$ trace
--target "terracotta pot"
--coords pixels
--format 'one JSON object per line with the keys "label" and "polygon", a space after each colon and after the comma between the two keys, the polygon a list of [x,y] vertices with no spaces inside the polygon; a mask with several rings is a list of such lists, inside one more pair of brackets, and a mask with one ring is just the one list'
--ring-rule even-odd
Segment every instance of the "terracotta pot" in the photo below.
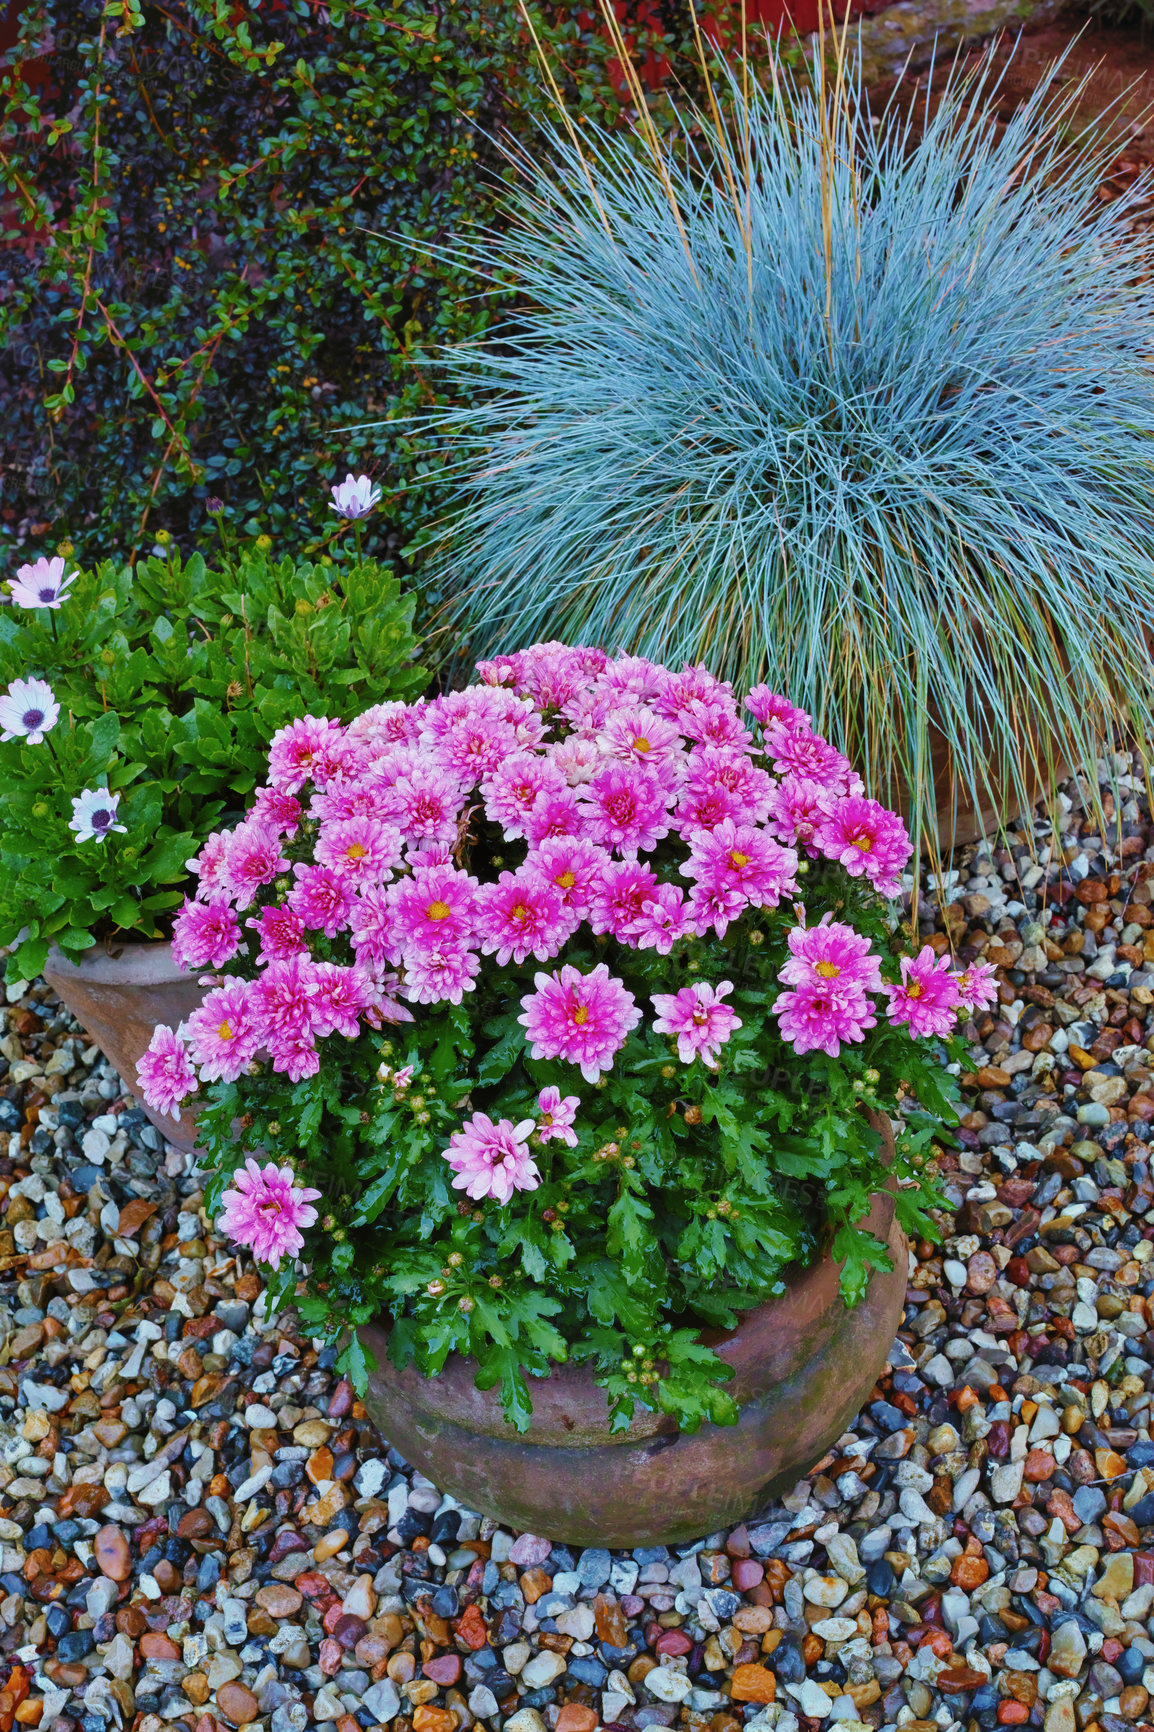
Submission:
{"label": "terracotta pot", "polygon": [[[936,796],[934,825],[938,849],[944,858],[954,849],[983,837],[995,837],[1000,828],[1010,824],[1026,809],[1011,777],[998,778],[999,796],[995,805],[984,788],[981,803],[977,805],[965,784],[957,780],[948,740],[930,720],[930,751]],[[1056,764],[1052,778],[1027,759],[1021,767],[1030,810],[1050,792],[1051,779],[1055,785],[1069,776],[1070,770],[1065,763]],[[900,784],[881,794],[882,801],[899,811],[908,826],[911,806],[908,787]]]}
{"label": "terracotta pot", "polygon": [[[126,944],[113,954],[98,945],[78,964],[70,963],[54,945],[44,966],[44,978],[109,1060],[137,1100],[136,1073],[138,1061],[147,1048],[157,1022],[175,1028],[201,1001],[205,993],[193,977],[176,967],[169,943]],[[154,1112],[141,1102],[144,1112],[169,1142],[186,1151],[195,1146],[195,1117],[186,1111],[178,1121]]]}
{"label": "terracotta pot", "polygon": [[717,1352],[735,1368],[730,1389],[742,1410],[733,1428],[704,1424],[696,1434],[681,1434],[672,1416],[639,1412],[626,1433],[609,1432],[607,1399],[584,1367],[556,1366],[547,1379],[529,1379],[534,1416],[522,1437],[504,1419],[497,1392],[476,1390],[473,1363],[454,1355],[438,1377],[427,1379],[412,1365],[399,1372],[386,1357],[387,1329],[369,1324],[359,1334],[378,1362],[365,1403],[384,1436],[420,1471],[466,1506],[511,1526],[574,1544],[616,1547],[689,1541],[737,1522],[795,1483],[848,1426],[883,1368],[902,1313],[908,1268],[906,1239],[895,1221],[892,1196],[880,1194],[865,1224],[891,1249],[893,1272],[874,1274],[862,1303],[850,1311],[838,1296],[839,1267],[829,1257],[790,1277],[785,1295],[746,1314],[736,1330],[718,1339]]}

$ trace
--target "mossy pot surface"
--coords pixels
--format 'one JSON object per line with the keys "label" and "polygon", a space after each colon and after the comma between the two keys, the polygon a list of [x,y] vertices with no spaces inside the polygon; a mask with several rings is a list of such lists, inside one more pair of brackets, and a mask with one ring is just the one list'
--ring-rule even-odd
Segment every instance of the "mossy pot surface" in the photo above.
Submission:
{"label": "mossy pot surface", "polygon": [[[174,1029],[199,1005],[205,993],[192,975],[182,972],[175,963],[170,943],[137,943],[110,948],[96,946],[78,964],[70,962],[57,947],[51,948],[43,977],[111,1063],[138,1101],[137,1064],[150,1043],[155,1026],[160,1022]],[[169,1142],[187,1151],[195,1146],[195,1116],[186,1110],[178,1121],[155,1112],[140,1102],[149,1119]]]}
{"label": "mossy pot surface", "polygon": [[[735,1371],[729,1388],[742,1409],[732,1428],[705,1424],[694,1434],[681,1433],[673,1416],[639,1410],[627,1432],[610,1433],[607,1399],[586,1368],[571,1364],[554,1367],[549,1377],[528,1381],[534,1410],[528,1432],[521,1436],[504,1419],[497,1391],[476,1389],[473,1362],[453,1356],[438,1377],[427,1379],[412,1364],[399,1372],[387,1358],[387,1330],[373,1323],[359,1333],[377,1360],[365,1404],[385,1437],[415,1467],[465,1505],[517,1531],[528,1530],[566,1543],[614,1547],[690,1541],[750,1516],[818,1461],[858,1412],[882,1370],[902,1314],[907,1278],[907,1242],[895,1219],[892,1195],[877,1194],[865,1225],[889,1246],[893,1271],[874,1273],[861,1304],[849,1310],[839,1295],[839,1266],[828,1256],[788,1277],[784,1295],[744,1315],[738,1328],[713,1343]],[[876,1124],[893,1149],[888,1120]]]}

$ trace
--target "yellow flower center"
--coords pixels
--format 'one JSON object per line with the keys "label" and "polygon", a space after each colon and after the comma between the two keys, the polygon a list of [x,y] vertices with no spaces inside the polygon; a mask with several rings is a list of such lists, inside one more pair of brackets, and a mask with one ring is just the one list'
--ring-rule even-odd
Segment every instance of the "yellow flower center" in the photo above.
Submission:
{"label": "yellow flower center", "polygon": [[872,851],[873,845],[873,839],[868,834],[862,833],[852,839],[852,844],[864,853]]}
{"label": "yellow flower center", "polygon": [[529,911],[525,905],[519,903],[511,910],[511,918],[519,922],[524,922],[529,916]]}
{"label": "yellow flower center", "polygon": [[744,868],[750,861],[751,857],[745,854],[735,850],[730,852],[729,857],[730,863],[736,868]]}
{"label": "yellow flower center", "polygon": [[825,978],[834,978],[840,975],[840,967],[828,960],[823,960],[815,965],[815,972]]}
{"label": "yellow flower center", "polygon": [[451,910],[448,904],[441,900],[434,900],[426,910],[428,918],[434,921],[442,921],[450,916]]}
{"label": "yellow flower center", "polygon": [[352,861],[359,860],[367,856],[368,851],[366,847],[358,842],[353,842],[348,848],[346,852],[346,858]]}
{"label": "yellow flower center", "polygon": [[233,1039],[233,1031],[229,1022],[225,1020],[218,1025],[217,1035],[221,1040],[226,1041]]}
{"label": "yellow flower center", "polygon": [[632,741],[633,749],[641,753],[648,753],[651,749],[650,741],[645,736],[638,736]]}
{"label": "yellow flower center", "polygon": [[578,1026],[583,1026],[588,1019],[589,1013],[588,1008],[583,1005],[576,1006],[572,1013],[572,1020]]}
{"label": "yellow flower center", "polygon": [[907,984],[906,992],[909,997],[915,999],[920,999],[923,993],[922,985],[915,981]]}
{"label": "yellow flower center", "polygon": [[555,880],[556,884],[563,889],[568,889],[573,887],[576,881],[575,874],[572,870],[567,869],[557,876]]}

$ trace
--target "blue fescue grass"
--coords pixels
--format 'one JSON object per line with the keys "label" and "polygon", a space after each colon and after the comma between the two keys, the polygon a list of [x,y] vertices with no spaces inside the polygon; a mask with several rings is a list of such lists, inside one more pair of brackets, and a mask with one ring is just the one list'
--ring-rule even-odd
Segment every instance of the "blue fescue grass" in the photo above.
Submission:
{"label": "blue fescue grass", "polygon": [[883,798],[911,785],[918,820],[938,801],[927,743],[931,716],[942,731],[961,787],[992,798],[1065,760],[1093,769],[1097,741],[1119,722],[1147,733],[1154,685],[1144,632],[1154,621],[1154,241],[1128,229],[1129,199],[1099,204],[1095,190],[1114,153],[1075,125],[1078,87],[1052,95],[1047,81],[1006,126],[995,126],[999,79],[989,58],[974,76],[955,71],[932,114],[895,102],[873,121],[854,68],[814,89],[791,81],[722,91],[727,122],[686,114],[680,148],[659,158],[654,140],[555,126],[504,227],[469,244],[479,271],[516,280],[525,304],[482,344],[446,357],[448,381],[486,389],[474,407],[441,415],[461,488],[443,564],[455,588],[454,616],[478,654],[554,636],[708,665],[743,686],[764,679],[805,706]]}

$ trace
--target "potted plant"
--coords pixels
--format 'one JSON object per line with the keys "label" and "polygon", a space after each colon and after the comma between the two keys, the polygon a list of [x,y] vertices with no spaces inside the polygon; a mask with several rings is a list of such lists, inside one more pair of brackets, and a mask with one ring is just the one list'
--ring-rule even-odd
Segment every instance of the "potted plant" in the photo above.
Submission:
{"label": "potted plant", "polygon": [[545,630],[679,662],[706,656],[725,678],[788,688],[883,801],[906,809],[914,835],[948,848],[1028,806],[1072,765],[1093,774],[1101,744],[1120,728],[1143,736],[1154,701],[1148,625],[1154,612],[1154,377],[1148,336],[1154,307],[1154,240],[1133,216],[1133,196],[1099,198],[1118,146],[1080,123],[1077,79],[1044,79],[1010,119],[997,62],[952,72],[940,91],[899,93],[872,117],[858,64],[827,73],[819,53],[812,82],[781,67],[771,87],[752,66],[721,87],[709,112],[683,114],[679,146],[660,143],[642,115],[634,136],[589,124],[550,131],[549,149],[516,159],[521,186],[503,223],[469,242],[478,274],[517,285],[524,300],[480,341],[445,351],[445,382],[470,393],[464,403],[429,411],[454,461],[460,499],[443,544],[459,622],[475,655],[529,644]]}
{"label": "potted plant", "polygon": [[866,797],[847,761],[812,732],[805,714],[759,687],[744,702],[707,672],[549,644],[481,665],[481,682],[427,702],[378,704],[348,724],[306,717],[277,733],[249,815],[201,849],[198,898],[178,917],[178,936],[220,975],[183,1033],[159,1027],[139,1071],[145,1099],[164,1112],[198,1099],[209,1207],[267,1269],[273,1302],[293,1299],[313,1334],[347,1338],[341,1359],[389,1438],[470,1505],[577,1539],[707,1530],[781,1474],[797,1474],[836,1434],[881,1369],[900,1312],[907,1268],[901,1230],[929,1231],[919,1166],[936,1118],[891,1137],[890,1114],[909,1096],[929,1115],[951,1112],[939,1051],[961,1008],[990,1000],[989,969],[958,975],[928,947],[909,958],[890,902],[911,847],[900,820]]}
{"label": "potted plant", "polygon": [[[0,611],[0,944],[9,947],[8,979],[44,974],[132,1086],[136,1063],[159,1017],[177,1023],[200,999],[195,953],[171,953],[172,919],[197,883],[188,863],[214,829],[241,816],[274,731],[312,709],[350,717],[371,692],[406,697],[421,689],[428,677],[413,659],[412,598],[402,598],[396,578],[373,560],[275,560],[263,538],[208,565],[201,555],[146,558],[132,568],[107,561],[87,573],[70,570],[63,555],[20,568]],[[376,500],[352,477],[337,490],[343,517],[361,516]],[[167,1124],[168,1135],[191,1147],[190,1123]]]}

